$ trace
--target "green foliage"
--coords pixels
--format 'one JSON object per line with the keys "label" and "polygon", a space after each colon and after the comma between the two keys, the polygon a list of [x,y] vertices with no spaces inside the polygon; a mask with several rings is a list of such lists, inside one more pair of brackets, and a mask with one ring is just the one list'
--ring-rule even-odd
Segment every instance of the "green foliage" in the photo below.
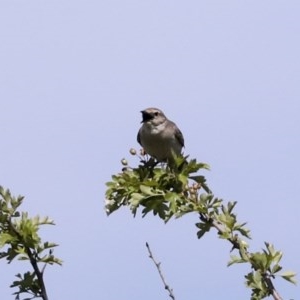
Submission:
{"label": "green foliage", "polygon": [[[246,223],[239,223],[234,209],[237,202],[224,203],[222,199],[216,198],[208,187],[204,176],[197,174],[197,172],[210,169],[207,164],[199,163],[194,159],[190,160],[186,157],[176,157],[171,165],[155,163],[152,159],[146,160],[142,157],[138,156],[140,160],[139,166],[133,168],[128,166],[128,161],[123,158],[122,163],[124,167],[120,173],[113,175],[111,181],[107,182],[106,201],[105,209],[108,215],[114,212],[123,206],[128,206],[135,216],[140,207],[143,218],[151,212],[166,222],[173,217],[178,218],[190,213],[197,213],[200,221],[195,224],[197,228],[197,237],[201,238],[213,228],[217,230],[219,238],[229,241],[235,254],[231,256],[228,266],[238,263],[246,263],[250,264],[252,271],[246,275],[246,286],[252,290],[251,300],[257,300],[271,295],[276,299],[281,299],[275,297],[276,291],[272,283],[271,279],[275,277],[282,268],[279,264],[283,252],[276,251],[272,245],[265,243],[266,247],[262,252],[249,253],[249,244],[243,239],[250,239],[250,230],[245,227]],[[295,284],[295,272],[286,272],[279,276]],[[136,156],[136,151],[132,148],[129,153]]]}
{"label": "green foliage", "polygon": [[[296,274],[293,272],[285,272],[281,274],[277,274],[283,269],[279,264],[279,263],[283,255],[282,251],[276,251],[273,245],[265,243],[266,248],[261,252],[257,252],[249,254],[249,261],[251,265],[254,270],[245,276],[246,280],[246,285],[251,288],[253,292],[251,299],[255,300],[264,298],[270,295],[270,279],[278,275],[279,276],[295,284],[296,283],[295,278]],[[284,277],[286,273],[288,276]]]}
{"label": "green foliage", "polygon": [[35,274],[34,272],[27,272],[22,275],[20,274],[15,275],[18,279],[14,281],[10,287],[14,288],[15,287],[19,289],[18,291],[13,294],[16,295],[16,300],[19,300],[22,293],[30,294],[35,296],[28,298],[23,299],[25,300],[30,299],[38,297],[42,297],[42,295],[40,285],[38,279]]}
{"label": "green foliage", "polygon": [[[48,242],[43,242],[38,234],[39,229],[41,225],[54,225],[53,221],[47,217],[41,218],[37,216],[30,219],[27,212],[20,212],[18,209],[22,203],[24,197],[13,197],[8,189],[6,190],[0,186],[0,247],[2,250],[0,253],[0,259],[5,258],[9,264],[15,259],[22,260],[28,260],[31,264],[33,268],[34,272],[27,272],[22,275],[17,273],[16,277],[19,279],[14,281],[11,287],[15,287],[19,290],[13,294],[16,294],[16,299],[20,299],[20,295],[23,293],[27,293],[31,294],[31,298],[25,298],[30,299],[41,297],[47,300],[46,292],[43,280],[43,272],[47,264],[51,265],[56,264],[61,265],[61,261],[53,255],[53,248],[57,246],[56,244]],[[43,270],[41,271],[38,264],[43,264]]]}
{"label": "green foliage", "polygon": [[[135,216],[138,208],[143,206],[142,213],[144,217],[150,212],[158,216],[166,222],[173,216],[179,217],[189,212],[198,211],[202,211],[203,207],[197,200],[198,191],[201,187],[208,191],[208,188],[205,183],[205,178],[202,176],[190,176],[190,174],[200,169],[208,169],[207,165],[199,163],[194,160],[187,164],[185,158],[180,157],[176,159],[176,168],[149,166],[149,163],[144,161],[136,168],[125,167],[121,173],[112,176],[112,181],[107,183],[108,188],[106,194],[107,201],[106,206],[107,213],[110,214],[118,209],[122,206],[129,206]],[[194,181],[193,185],[189,186],[189,179]]]}

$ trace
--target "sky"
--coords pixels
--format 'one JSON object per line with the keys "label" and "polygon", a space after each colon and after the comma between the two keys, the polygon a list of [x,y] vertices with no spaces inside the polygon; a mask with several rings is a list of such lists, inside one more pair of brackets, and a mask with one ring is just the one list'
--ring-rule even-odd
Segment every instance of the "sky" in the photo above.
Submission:
{"label": "sky", "polygon": [[[64,261],[63,266],[48,267],[44,276],[50,300],[101,299],[110,300],[129,299],[169,299],[153,264],[149,259],[145,243],[149,243],[155,257],[160,262],[168,284],[173,288],[176,299],[233,299],[250,299],[250,291],[244,287],[244,275],[251,271],[247,265],[227,266],[231,247],[212,231],[198,241],[196,234],[197,215],[191,214],[166,224],[150,214],[144,219],[138,214],[134,219],[126,206],[107,218],[104,208],[106,182],[121,169],[120,159],[126,157],[132,166],[138,163],[128,152],[131,147],[140,149],[135,137],[142,121],[140,111],[148,107],[158,107],[179,126],[185,137],[185,154],[211,166],[211,171],[203,171],[214,194],[226,201],[237,201],[236,212],[241,222],[247,222],[252,235],[250,251],[260,251],[266,241],[274,244],[276,249],[283,251],[282,267],[299,273],[300,267],[299,219],[300,127],[300,39],[300,4],[298,0],[231,1],[123,0],[102,1],[86,0],[35,1],[1,0],[0,5],[0,185],[11,190],[12,194],[25,196],[22,209],[31,215],[50,216],[57,225],[40,229],[41,238],[60,244],[53,253]],[[16,273],[28,270],[27,263],[17,261],[10,265],[1,260],[0,283],[1,300],[13,299],[11,285]],[[278,278],[273,282],[284,299],[298,299],[300,294],[298,287]]]}

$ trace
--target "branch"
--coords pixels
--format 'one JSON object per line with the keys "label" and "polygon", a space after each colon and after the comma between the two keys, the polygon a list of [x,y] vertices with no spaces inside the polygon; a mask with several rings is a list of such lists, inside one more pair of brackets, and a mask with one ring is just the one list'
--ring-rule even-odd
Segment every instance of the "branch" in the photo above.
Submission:
{"label": "branch", "polygon": [[161,270],[160,265],[161,263],[156,261],[151,251],[149,244],[146,241],[146,246],[148,250],[149,254],[149,258],[152,260],[155,265],[157,269],[161,279],[164,285],[164,287],[169,293],[169,297],[174,300],[175,300],[175,297],[173,293],[173,289],[169,287],[169,286],[166,282]]}
{"label": "branch", "polygon": [[266,284],[271,295],[273,296],[274,300],[283,300],[283,299],[279,294],[275,288],[271,279],[269,276],[266,275],[263,277]]}
{"label": "branch", "polygon": [[[273,283],[269,275],[264,273],[263,278],[263,279],[267,287],[270,294],[271,295],[272,295],[274,300],[283,300],[283,299],[280,295],[275,288]],[[212,227],[214,227],[218,232],[220,234],[224,233],[226,231],[222,228],[222,224],[219,223],[215,220],[213,220],[208,216],[200,213],[200,218],[202,221],[209,222],[211,223]],[[250,262],[250,257],[249,252],[244,249],[242,249],[241,245],[236,239],[232,238],[228,238],[227,240],[232,244],[232,250],[235,249],[239,250],[240,252],[244,250],[245,255],[246,255]]]}
{"label": "branch", "polygon": [[[43,277],[43,271],[40,271],[37,261],[35,258],[36,256],[28,246],[27,247],[25,242],[23,242],[24,247],[27,254],[29,258],[31,264],[38,279],[39,285],[40,283],[41,292],[41,296],[43,300],[48,300],[47,291],[46,293],[46,288]],[[11,220],[10,218],[9,221],[9,225],[12,231],[16,234],[20,241],[23,241],[23,237],[20,232],[16,229]]]}

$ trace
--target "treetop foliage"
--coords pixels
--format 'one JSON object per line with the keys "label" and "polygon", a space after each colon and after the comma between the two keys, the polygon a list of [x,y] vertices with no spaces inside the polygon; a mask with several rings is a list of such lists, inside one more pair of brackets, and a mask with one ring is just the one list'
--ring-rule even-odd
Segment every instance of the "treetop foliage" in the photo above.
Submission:
{"label": "treetop foliage", "polygon": [[227,240],[231,245],[231,254],[228,266],[239,263],[246,263],[250,265],[250,272],[245,275],[246,284],[251,290],[251,300],[258,300],[271,296],[275,299],[281,299],[273,284],[272,280],[277,276],[295,284],[295,272],[279,272],[283,269],[279,264],[283,254],[274,248],[272,244],[265,242],[265,247],[259,252],[250,252],[249,247],[250,231],[246,226],[246,222],[238,222],[237,215],[234,211],[237,202],[231,202],[225,203],[222,199],[215,197],[208,185],[201,171],[210,169],[208,165],[186,157],[176,157],[171,164],[157,164],[153,159],[138,155],[135,149],[131,149],[130,153],[139,159],[138,167],[130,167],[126,159],[121,160],[123,167],[121,172],[112,176],[111,181],[107,182],[106,201],[105,207],[108,215],[124,206],[128,206],[134,217],[140,208],[143,217],[151,212],[167,223],[172,217],[178,218],[190,213],[197,213],[199,220],[195,225],[197,229],[197,238],[201,238],[213,228],[217,230],[218,238]]}

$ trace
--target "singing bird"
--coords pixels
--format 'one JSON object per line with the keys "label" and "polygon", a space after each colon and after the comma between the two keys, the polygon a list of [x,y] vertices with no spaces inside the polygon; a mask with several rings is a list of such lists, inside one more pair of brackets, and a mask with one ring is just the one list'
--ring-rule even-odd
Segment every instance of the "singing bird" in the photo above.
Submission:
{"label": "singing bird", "polygon": [[138,143],[144,148],[145,152],[160,162],[168,161],[173,159],[174,154],[177,156],[181,154],[182,149],[184,146],[184,138],[182,133],[175,123],[168,119],[165,115],[160,109],[156,108],[148,108],[141,111],[142,115],[142,125],[138,132],[137,139]]}

